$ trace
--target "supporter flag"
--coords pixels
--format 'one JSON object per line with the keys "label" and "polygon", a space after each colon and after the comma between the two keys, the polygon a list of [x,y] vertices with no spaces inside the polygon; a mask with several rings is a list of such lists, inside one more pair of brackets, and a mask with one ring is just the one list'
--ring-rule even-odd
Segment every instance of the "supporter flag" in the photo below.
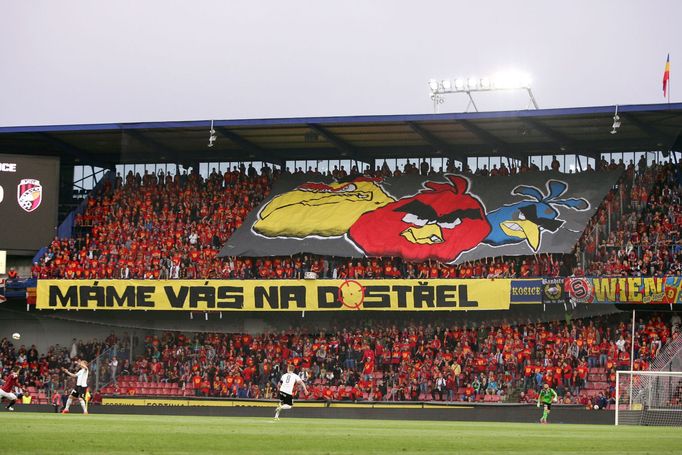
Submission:
{"label": "supporter flag", "polygon": [[27,305],[35,305],[36,303],[36,287],[28,287],[26,290],[26,295]]}
{"label": "supporter flag", "polygon": [[665,98],[668,94],[669,85],[670,71],[670,63],[669,54],[668,54],[663,77],[663,93]]}
{"label": "supporter flag", "polygon": [[542,294],[543,292],[542,299],[544,304],[551,303],[549,304],[564,303],[565,305],[564,290],[564,278],[543,278],[542,283],[543,281]]}

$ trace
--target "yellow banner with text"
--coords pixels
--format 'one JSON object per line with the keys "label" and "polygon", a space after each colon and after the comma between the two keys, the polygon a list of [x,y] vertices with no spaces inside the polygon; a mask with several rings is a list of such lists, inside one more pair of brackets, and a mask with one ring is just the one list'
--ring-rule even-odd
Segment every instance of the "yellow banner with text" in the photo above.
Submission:
{"label": "yellow banner with text", "polygon": [[132,310],[183,311],[337,311],[343,310],[402,311],[502,310],[510,308],[511,279],[471,279],[395,280],[380,280],[152,280],[39,280],[37,290],[37,308],[59,310]]}

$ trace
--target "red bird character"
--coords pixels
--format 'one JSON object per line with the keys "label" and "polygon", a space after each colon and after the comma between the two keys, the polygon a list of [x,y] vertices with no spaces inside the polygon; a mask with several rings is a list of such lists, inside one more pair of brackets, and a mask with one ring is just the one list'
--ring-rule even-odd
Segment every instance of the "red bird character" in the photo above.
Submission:
{"label": "red bird character", "polygon": [[408,260],[421,261],[427,259],[436,259],[442,262],[452,262],[464,251],[474,248],[488,235],[491,229],[481,202],[477,197],[467,192],[469,181],[461,176],[447,175],[448,183],[426,182],[423,189],[416,195],[404,198],[361,216],[350,228],[349,237],[369,256],[400,256]]}

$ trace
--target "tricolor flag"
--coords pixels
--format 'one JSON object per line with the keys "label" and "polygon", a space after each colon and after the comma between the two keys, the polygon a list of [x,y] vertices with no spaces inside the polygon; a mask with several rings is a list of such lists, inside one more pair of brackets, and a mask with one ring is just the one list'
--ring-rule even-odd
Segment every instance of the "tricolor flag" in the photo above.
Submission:
{"label": "tricolor flag", "polygon": [[667,96],[668,88],[670,73],[670,65],[669,54],[668,54],[663,77],[663,93],[665,98]]}

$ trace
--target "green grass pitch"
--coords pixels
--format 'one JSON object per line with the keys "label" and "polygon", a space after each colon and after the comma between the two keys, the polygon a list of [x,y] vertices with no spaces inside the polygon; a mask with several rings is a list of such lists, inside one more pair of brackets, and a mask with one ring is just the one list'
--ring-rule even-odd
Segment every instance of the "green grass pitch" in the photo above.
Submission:
{"label": "green grass pitch", "polygon": [[551,424],[407,421],[395,420],[300,419],[283,417],[280,421],[262,418],[96,415],[83,416],[76,413],[69,415],[1,412],[0,419],[2,434],[0,453],[17,454],[257,454],[383,454],[416,453],[460,454],[588,454],[679,454],[682,450],[682,431],[675,428],[647,427],[627,427]]}

